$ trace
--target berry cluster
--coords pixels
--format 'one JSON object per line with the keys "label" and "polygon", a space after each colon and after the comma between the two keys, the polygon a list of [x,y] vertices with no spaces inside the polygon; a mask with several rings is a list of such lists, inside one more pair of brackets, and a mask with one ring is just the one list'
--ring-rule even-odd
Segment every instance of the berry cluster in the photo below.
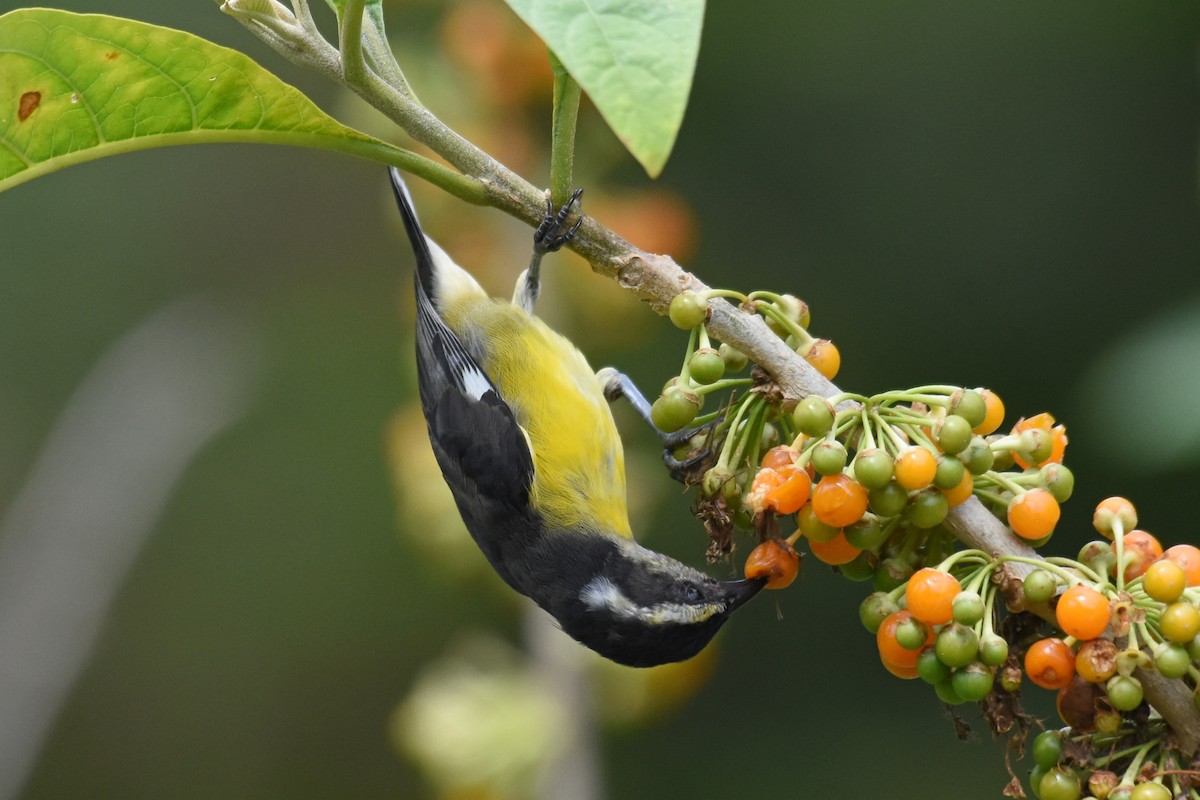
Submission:
{"label": "berry cluster", "polygon": [[[745,367],[745,358],[725,344],[714,350],[702,322],[708,296],[734,297],[761,314],[782,337],[831,378],[840,358],[831,343],[807,335],[808,307],[788,295],[682,294],[670,308],[673,322],[692,331],[686,360],[654,406],[655,420],[668,431],[697,425],[689,441],[672,455],[686,469],[685,480],[699,487],[696,511],[710,534],[710,559],[729,557],[737,528],[756,533],[759,542],[745,560],[744,573],[778,590],[795,580],[801,559],[794,546],[803,537],[811,554],[852,580],[872,582],[875,590],[860,606],[860,619],[876,639],[882,666],[900,678],[925,680],[948,706],[979,701],[990,724],[1020,747],[1033,720],[1022,712],[1016,696],[1024,680],[1058,693],[1058,709],[1067,727],[1036,738],[1030,786],[1042,800],[1134,800],[1200,799],[1200,778],[1162,718],[1143,699],[1148,670],[1185,686],[1200,705],[1200,550],[1183,543],[1165,551],[1154,536],[1139,529],[1132,503],[1116,496],[1098,504],[1092,521],[1103,538],[1089,543],[1075,559],[964,551],[943,524],[951,509],[974,496],[1033,548],[1048,541],[1074,488],[1073,474],[1062,463],[1069,438],[1048,412],[1021,419],[1007,432],[1000,432],[1006,410],[991,390],[938,385],[866,396],[843,392],[831,397],[808,396],[790,408],[766,375],[756,368],[747,379],[726,376]],[[700,417],[703,396],[728,388],[730,396],[718,409]],[[794,520],[795,531],[784,537],[781,526]],[[1024,794],[1014,777],[1009,796]]]}

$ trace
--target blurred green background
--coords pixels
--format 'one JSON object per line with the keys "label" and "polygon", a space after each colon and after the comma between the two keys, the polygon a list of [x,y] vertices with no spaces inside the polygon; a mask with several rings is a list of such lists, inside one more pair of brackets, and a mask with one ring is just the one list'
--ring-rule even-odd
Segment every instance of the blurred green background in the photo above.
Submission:
{"label": "blurred green background", "polygon": [[[380,166],[322,153],[248,146],[209,146],[149,152],[82,165],[0,195],[0,501],[12,500],[71,393],[100,354],[149,314],[181,297],[203,294],[250,321],[262,352],[251,410],[192,463],[120,589],[98,644],[27,784],[22,798],[420,798],[430,790],[389,742],[388,719],[419,673],[465,630],[494,630],[519,639],[512,613],[489,590],[451,581],[400,532],[384,434],[397,407],[412,399],[408,256]],[[1069,555],[1087,538],[1091,504],[1107,494],[1126,493],[1163,543],[1200,540],[1186,502],[1197,476],[1192,384],[1200,369],[1195,320],[1200,299],[1196,174],[1200,5],[1189,3],[762,2],[710,4],[693,98],[676,151],[661,182],[693,207],[698,238],[687,264],[711,284],[796,291],[813,306],[813,330],[838,342],[844,359],[839,385],[867,392],[936,381],[993,387],[1013,418],[1049,409],[1069,427],[1077,489],[1050,550]],[[795,587],[748,606],[725,634],[714,676],[682,710],[658,722],[606,735],[601,742],[605,786],[611,798],[789,796],[996,798],[1006,779],[1001,747],[981,726],[963,743],[929,689],[887,676],[855,612],[866,588],[840,580],[811,559]],[[62,4],[181,28],[246,51],[352,124],[369,125],[364,109],[280,59],[210,3],[114,2]],[[629,297],[637,341],[592,322],[569,329],[595,364],[616,363],[651,388],[675,370],[684,338]],[[701,564],[704,540],[662,473],[644,473],[667,487],[642,523],[657,548]],[[489,210],[453,207],[461,226],[494,225],[507,237],[496,291],[504,291],[522,262],[527,230]],[[391,29],[431,24],[438,3],[388,5]],[[553,264],[586,291],[602,282],[573,260]],[[611,153],[608,135],[587,133],[578,156],[586,177],[589,149]],[[1168,458],[1138,444],[1160,433],[1181,444]],[[627,160],[615,180],[636,189],[644,180]],[[1032,690],[1032,708],[1053,716],[1047,697]],[[647,437],[623,414],[628,441]],[[553,319],[553,286],[541,301]]]}

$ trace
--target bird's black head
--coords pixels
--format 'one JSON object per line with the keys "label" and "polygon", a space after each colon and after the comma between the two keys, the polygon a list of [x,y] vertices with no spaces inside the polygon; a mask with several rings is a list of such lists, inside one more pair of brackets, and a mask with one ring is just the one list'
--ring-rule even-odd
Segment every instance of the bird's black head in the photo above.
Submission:
{"label": "bird's black head", "polygon": [[689,659],[706,646],[731,613],[756,594],[764,586],[761,580],[720,582],[673,559],[631,543],[624,543],[612,549],[601,570],[585,580],[577,594],[560,608],[549,609],[568,634],[605,657],[627,666],[646,667]]}

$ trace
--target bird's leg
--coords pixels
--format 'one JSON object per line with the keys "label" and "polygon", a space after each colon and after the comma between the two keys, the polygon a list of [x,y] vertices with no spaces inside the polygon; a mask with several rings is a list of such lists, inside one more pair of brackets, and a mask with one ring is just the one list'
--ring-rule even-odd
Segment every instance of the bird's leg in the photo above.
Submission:
{"label": "bird's leg", "polygon": [[532,313],[540,291],[540,264],[544,255],[558,250],[572,240],[582,224],[584,217],[581,212],[575,223],[569,227],[566,223],[572,212],[580,207],[579,201],[584,189],[576,189],[565,204],[555,211],[548,194],[546,200],[546,211],[541,222],[534,232],[534,244],[529,266],[518,280],[513,302],[528,313]]}
{"label": "bird's leg", "polygon": [[601,384],[605,397],[611,402],[619,398],[625,398],[638,414],[657,434],[664,447],[663,460],[673,478],[686,483],[686,476],[713,454],[707,445],[701,448],[699,452],[684,459],[675,458],[675,450],[686,444],[703,431],[705,427],[689,428],[671,433],[664,432],[654,424],[651,414],[651,404],[628,376],[611,367],[605,367],[597,372],[597,378]]}

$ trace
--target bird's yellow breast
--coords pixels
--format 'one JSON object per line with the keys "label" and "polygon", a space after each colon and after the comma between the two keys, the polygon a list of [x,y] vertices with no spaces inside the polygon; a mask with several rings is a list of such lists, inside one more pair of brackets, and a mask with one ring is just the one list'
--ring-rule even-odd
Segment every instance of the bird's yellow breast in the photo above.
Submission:
{"label": "bird's yellow breast", "polygon": [[498,389],[529,438],[535,472],[530,502],[551,528],[593,529],[632,538],[626,503],[626,487],[622,445],[601,386],[583,355],[567,340],[538,319],[508,302],[482,297],[462,297],[440,311],[447,325],[457,334]]}

